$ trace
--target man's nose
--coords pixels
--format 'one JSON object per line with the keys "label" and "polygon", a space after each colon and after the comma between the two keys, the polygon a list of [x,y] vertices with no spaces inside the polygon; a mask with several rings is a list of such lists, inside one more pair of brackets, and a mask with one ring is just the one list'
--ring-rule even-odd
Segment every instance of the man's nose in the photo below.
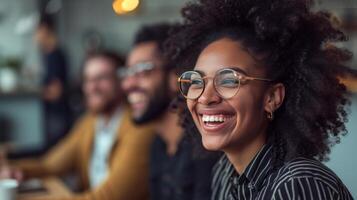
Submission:
{"label": "man's nose", "polygon": [[122,87],[124,90],[128,90],[133,87],[135,87],[138,81],[136,77],[134,76],[128,76],[124,78],[122,82]]}

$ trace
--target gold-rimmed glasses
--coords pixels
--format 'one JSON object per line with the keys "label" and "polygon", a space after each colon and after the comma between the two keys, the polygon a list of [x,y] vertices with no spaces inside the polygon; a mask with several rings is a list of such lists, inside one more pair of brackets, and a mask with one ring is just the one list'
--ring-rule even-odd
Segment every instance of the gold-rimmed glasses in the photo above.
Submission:
{"label": "gold-rimmed glasses", "polygon": [[217,71],[214,77],[202,76],[200,72],[194,71],[186,71],[178,78],[178,82],[180,91],[185,98],[193,100],[198,99],[203,93],[205,89],[208,79],[213,79],[213,84],[216,91],[218,95],[224,99],[229,99],[236,95],[241,85],[249,81],[257,81],[272,82],[272,80],[264,78],[253,77],[245,75],[234,70],[229,68],[225,68]]}

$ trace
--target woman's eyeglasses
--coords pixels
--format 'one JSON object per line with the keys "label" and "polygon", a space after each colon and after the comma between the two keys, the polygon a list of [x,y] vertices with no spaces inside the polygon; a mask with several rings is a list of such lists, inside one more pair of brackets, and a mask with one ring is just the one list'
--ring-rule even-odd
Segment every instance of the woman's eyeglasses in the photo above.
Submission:
{"label": "woman's eyeglasses", "polygon": [[199,98],[203,93],[205,89],[205,85],[207,84],[206,80],[213,79],[213,84],[216,91],[222,99],[229,99],[236,95],[241,85],[249,81],[259,81],[272,82],[272,80],[263,78],[252,77],[241,74],[232,69],[223,69],[216,72],[215,77],[209,77],[205,76],[203,77],[199,72],[195,71],[188,71],[183,73],[178,79],[179,89],[183,96],[187,99],[195,100]]}

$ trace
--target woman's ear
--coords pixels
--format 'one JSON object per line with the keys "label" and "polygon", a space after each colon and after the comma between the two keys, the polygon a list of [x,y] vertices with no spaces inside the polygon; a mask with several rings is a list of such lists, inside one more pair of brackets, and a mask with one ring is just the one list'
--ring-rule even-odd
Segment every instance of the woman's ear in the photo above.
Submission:
{"label": "woman's ear", "polygon": [[268,91],[267,95],[266,96],[265,107],[264,107],[266,112],[270,113],[274,113],[282,104],[284,100],[285,96],[285,86],[281,83],[277,83],[279,84],[274,84]]}

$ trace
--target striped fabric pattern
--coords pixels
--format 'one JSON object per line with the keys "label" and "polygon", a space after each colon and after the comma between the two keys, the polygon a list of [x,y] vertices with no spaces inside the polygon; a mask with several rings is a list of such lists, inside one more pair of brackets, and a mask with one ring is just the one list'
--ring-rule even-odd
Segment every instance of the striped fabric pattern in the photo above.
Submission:
{"label": "striped fabric pattern", "polygon": [[216,165],[214,169],[212,188],[212,200],[251,200],[256,199],[291,200],[349,200],[353,198],[348,190],[338,177],[328,168],[318,161],[300,157],[292,160],[286,163],[278,169],[273,170],[272,165],[272,147],[266,144],[257,154],[241,175],[238,174],[226,156],[223,156]]}

